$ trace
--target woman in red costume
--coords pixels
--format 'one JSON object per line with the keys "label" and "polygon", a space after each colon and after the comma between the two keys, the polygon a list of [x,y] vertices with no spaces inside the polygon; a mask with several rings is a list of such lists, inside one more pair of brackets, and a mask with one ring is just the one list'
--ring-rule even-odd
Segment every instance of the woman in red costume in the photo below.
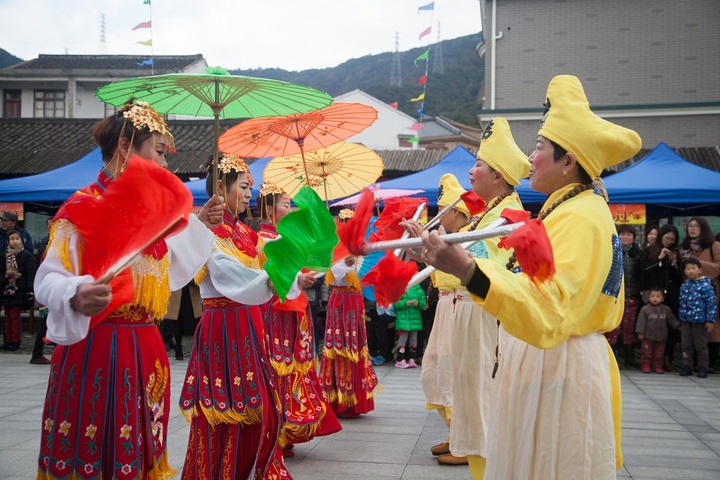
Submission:
{"label": "woman in red costume", "polygon": [[[235,219],[248,208],[252,182],[248,165],[235,155],[225,155],[219,162],[220,178],[217,183],[217,191],[226,201],[223,223],[212,230],[215,236],[215,244],[208,261],[196,278],[203,301],[203,315],[196,331],[194,344],[180,398],[180,407],[191,423],[189,441],[183,473],[183,479],[270,479],[290,478],[284,467],[277,445],[283,415],[272,380],[273,374],[265,353],[261,312],[259,306],[269,301],[274,293],[268,276],[261,268],[264,258],[262,251],[263,242],[251,228]],[[299,291],[296,282],[287,298],[297,298]],[[212,193],[212,175],[208,175],[206,187]]]}
{"label": "woman in red costume", "polygon": [[[284,456],[292,456],[292,444],[309,441],[316,435],[327,435],[339,431],[342,427],[329,406],[320,386],[316,371],[317,364],[314,350],[313,321],[306,295],[302,293],[297,300],[281,304],[277,295],[262,306],[266,342],[270,360],[275,372],[274,380],[282,403],[285,416],[280,438]],[[265,182],[260,190],[257,203],[262,222],[258,234],[269,242],[278,238],[276,225],[290,210],[290,197],[276,185]],[[316,279],[308,274],[299,274],[299,285],[303,288],[310,288]]]}
{"label": "woman in red costume", "polygon": [[357,270],[357,257],[348,255],[333,264],[327,274],[326,281],[331,288],[331,293],[328,301],[324,349],[320,369],[320,378],[323,389],[335,413],[342,418],[354,418],[374,410],[373,394],[378,382],[368,354],[364,302]]}
{"label": "woman in red costume", "polygon": [[[54,351],[44,409],[38,479],[74,478],[135,479],[164,479],[174,474],[167,461],[166,443],[170,401],[170,374],[167,353],[155,322],[163,318],[171,289],[182,288],[202,266],[212,247],[212,233],[197,217],[191,216],[188,226],[178,234],[147,249],[131,268],[135,293],[132,301],[117,308],[91,328],[90,319],[109,307],[112,297],[111,286],[95,282],[90,275],[84,275],[84,248],[88,239],[80,234],[76,225],[82,214],[67,205],[80,205],[88,211],[122,171],[127,158],[132,154],[166,168],[165,154],[172,146],[172,138],[162,117],[144,102],[127,104],[115,114],[96,123],[91,130],[102,152],[104,164],[96,182],[75,193],[58,212],[53,223],[46,258],[38,270],[35,283],[37,300],[48,307],[47,338],[58,344]],[[220,219],[220,205],[212,198],[199,214],[207,224]],[[109,230],[129,227],[125,225],[107,225]]]}

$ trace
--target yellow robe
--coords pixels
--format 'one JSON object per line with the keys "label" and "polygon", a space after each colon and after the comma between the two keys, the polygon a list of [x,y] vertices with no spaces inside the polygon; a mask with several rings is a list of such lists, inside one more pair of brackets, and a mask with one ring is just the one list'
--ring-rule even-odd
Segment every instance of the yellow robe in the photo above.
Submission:
{"label": "yellow robe", "polygon": [[[473,297],[487,311],[499,318],[504,329],[510,334],[501,358],[493,404],[493,417],[488,435],[495,440],[490,447],[486,474],[488,478],[564,479],[569,478],[615,479],[615,470],[622,467],[620,440],[622,407],[619,372],[609,346],[601,334],[613,329],[620,323],[624,302],[622,279],[622,251],[608,207],[602,198],[591,191],[585,191],[562,204],[543,221],[553,248],[556,272],[551,280],[536,286],[526,274],[512,274],[503,265],[491,260],[476,259],[478,266],[490,279],[491,285],[486,298]],[[577,185],[571,185],[550,195],[543,208],[547,208]]]}

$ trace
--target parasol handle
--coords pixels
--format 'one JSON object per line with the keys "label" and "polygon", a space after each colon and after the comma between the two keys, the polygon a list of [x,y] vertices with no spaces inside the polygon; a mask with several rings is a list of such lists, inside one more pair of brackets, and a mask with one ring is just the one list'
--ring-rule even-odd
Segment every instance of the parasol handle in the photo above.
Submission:
{"label": "parasol handle", "polygon": [[[440,239],[450,244],[461,243],[480,240],[500,236],[506,236],[518,228],[524,225],[526,222],[520,222],[491,229],[487,229],[457,233],[440,235]],[[366,243],[362,249],[362,254],[366,255],[373,252],[391,250],[399,248],[403,249],[410,248],[418,248],[423,246],[422,238],[417,237],[404,239]]]}
{"label": "parasol handle", "polygon": [[[408,283],[406,290],[414,286],[419,284],[427,278],[431,276],[436,270],[436,268],[432,266],[428,266],[421,271],[415,274]],[[485,229],[478,231],[484,231],[488,229],[493,229],[501,226],[508,222],[505,218],[500,218],[494,222]],[[470,241],[462,243],[462,247],[466,250],[476,244],[478,240],[474,241]]]}
{"label": "parasol handle", "polygon": [[463,200],[459,196],[458,198],[438,212],[438,214],[429,221],[426,224],[423,229],[428,230],[433,227],[440,222],[441,218],[446,214],[459,203],[459,202]]}
{"label": "parasol handle", "polygon": [[[412,218],[412,220],[416,222],[418,220],[426,206],[426,202],[422,202],[417,208]],[[399,257],[400,257],[403,249],[399,248],[394,250],[394,254]],[[409,238],[409,231],[405,230],[401,238],[401,239]]]}

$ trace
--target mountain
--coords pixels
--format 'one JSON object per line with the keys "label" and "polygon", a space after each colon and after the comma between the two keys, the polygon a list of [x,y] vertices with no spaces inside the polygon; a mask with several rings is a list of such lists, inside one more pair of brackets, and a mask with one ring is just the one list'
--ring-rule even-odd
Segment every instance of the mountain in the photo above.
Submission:
{"label": "mountain", "polygon": [[11,54],[4,49],[0,48],[0,68],[8,67],[22,62],[23,60]]}
{"label": "mountain", "polygon": [[[416,118],[421,102],[409,102],[409,99],[418,97],[424,89],[418,85],[419,78],[425,73],[425,61],[418,61],[418,68],[413,61],[424,52],[426,48],[416,48],[399,54],[403,86],[391,86],[390,82],[394,53],[390,52],[349,60],[333,68],[307,70],[295,72],[277,69],[230,70],[233,74],[276,79],[310,86],[336,96],[356,89],[360,89],[387,103],[398,102],[398,109]],[[477,97],[484,78],[484,64],[475,51],[480,38],[480,33],[430,45],[430,49],[424,109],[424,115],[443,116],[468,125],[478,125],[473,112],[478,108]],[[435,68],[439,45],[442,49],[443,69],[442,74]]]}

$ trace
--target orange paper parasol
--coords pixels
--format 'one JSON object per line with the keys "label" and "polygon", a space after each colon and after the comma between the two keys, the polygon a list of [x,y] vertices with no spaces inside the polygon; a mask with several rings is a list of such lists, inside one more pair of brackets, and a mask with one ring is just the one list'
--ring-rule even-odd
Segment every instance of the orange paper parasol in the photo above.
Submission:
{"label": "orange paper parasol", "polygon": [[335,103],[322,109],[310,112],[276,117],[260,118],[247,120],[226,131],[219,139],[219,151],[245,157],[274,157],[297,154],[299,153],[303,162],[305,183],[310,187],[310,173],[305,162],[305,152],[319,149],[344,140],[362,131],[373,123],[377,118],[377,112],[373,107],[356,103]]}

